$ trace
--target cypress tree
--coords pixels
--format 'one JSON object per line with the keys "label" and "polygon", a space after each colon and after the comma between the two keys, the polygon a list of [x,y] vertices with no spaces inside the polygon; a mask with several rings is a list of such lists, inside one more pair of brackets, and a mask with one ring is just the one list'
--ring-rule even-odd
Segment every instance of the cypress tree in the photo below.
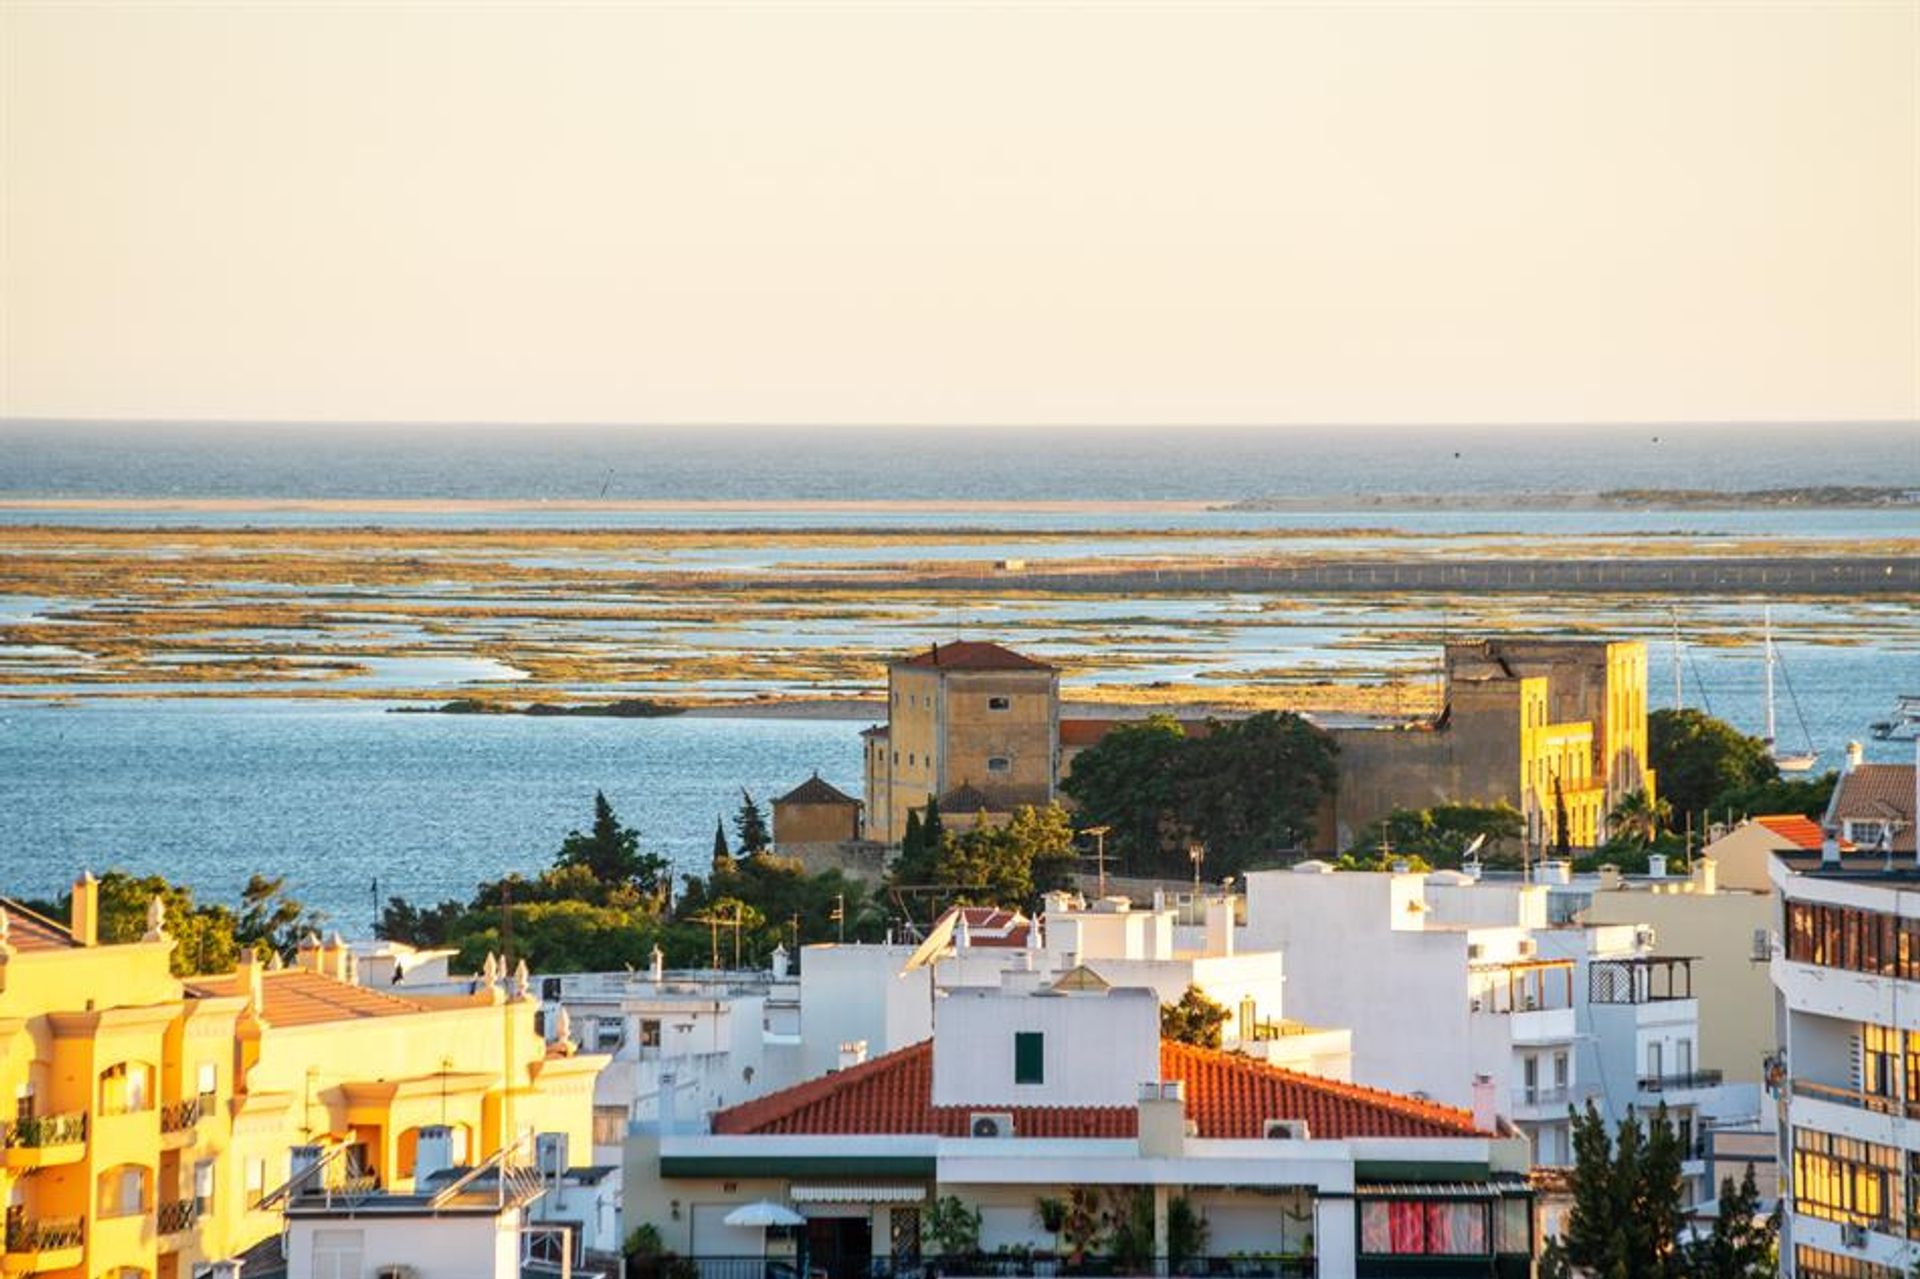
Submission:
{"label": "cypress tree", "polygon": [[735,862],[727,842],[723,818],[717,818],[714,844],[711,865],[711,874],[716,878],[727,876],[735,872]]}
{"label": "cypress tree", "polygon": [[767,823],[760,808],[749,792],[742,790],[743,801],[735,817],[735,829],[742,855],[753,855],[765,851],[772,843]]}

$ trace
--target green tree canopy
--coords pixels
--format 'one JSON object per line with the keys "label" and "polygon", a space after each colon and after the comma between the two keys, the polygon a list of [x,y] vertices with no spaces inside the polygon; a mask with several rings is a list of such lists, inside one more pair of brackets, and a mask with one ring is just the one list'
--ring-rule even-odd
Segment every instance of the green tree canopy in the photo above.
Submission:
{"label": "green tree canopy", "polygon": [[[162,901],[164,928],[175,944],[169,968],[176,977],[220,973],[233,970],[243,950],[250,947],[290,958],[305,932],[318,930],[324,921],[284,893],[284,880],[253,876],[242,891],[239,911],[219,903],[198,903],[192,889],[158,875],[138,876],[112,869],[98,879],[99,907],[98,937],[104,943],[136,943],[147,933],[149,904],[157,897]],[[56,921],[71,918],[71,892],[54,901],[28,905]]]}
{"label": "green tree canopy", "polygon": [[621,825],[603,792],[597,792],[594,801],[594,818],[590,832],[573,831],[568,833],[555,860],[556,869],[582,868],[604,884],[631,884],[646,892],[658,891],[667,882],[668,864],[664,857],[640,851],[638,830]]}
{"label": "green tree canopy", "polygon": [[1077,757],[1062,789],[1078,803],[1084,824],[1109,826],[1112,848],[1126,872],[1178,876],[1189,869],[1186,850],[1194,841],[1206,845],[1210,874],[1235,873],[1276,851],[1294,848],[1312,836],[1319,808],[1336,783],[1334,740],[1296,714],[1264,712],[1237,721],[1210,721],[1206,734],[1189,737],[1171,717],[1157,716],[1136,725],[1120,726]]}
{"label": "green tree canopy", "polygon": [[895,864],[889,881],[899,887],[937,886],[949,890],[948,902],[1027,909],[1038,893],[1069,884],[1076,854],[1073,825],[1062,807],[1052,804],[1042,809],[1023,805],[1004,824],[992,825],[983,819],[966,831],[942,833],[939,847],[911,861],[903,855]]}
{"label": "green tree canopy", "polygon": [[1460,866],[1463,852],[1478,839],[1483,861],[1516,856],[1525,825],[1520,811],[1501,801],[1493,804],[1462,803],[1417,810],[1395,809],[1383,825],[1373,824],[1346,850],[1360,861],[1380,853],[1383,832],[1392,853],[1420,859],[1425,865],[1447,868]]}
{"label": "green tree canopy", "polygon": [[1196,986],[1190,984],[1177,1002],[1162,1005],[1160,1013],[1161,1037],[1200,1047],[1219,1049],[1222,1043],[1224,1023],[1230,1018],[1229,1010],[1210,998]]}
{"label": "green tree canopy", "polygon": [[1683,1150],[1663,1103],[1643,1127],[1637,1115],[1630,1113],[1610,1139],[1603,1117],[1590,1100],[1583,1111],[1572,1115],[1572,1141],[1576,1161],[1569,1178],[1573,1202],[1559,1252],[1570,1265],[1585,1273],[1617,1279],[1669,1279],[1679,1270]]}
{"label": "green tree canopy", "polygon": [[1761,739],[1745,735],[1729,724],[1695,709],[1661,709],[1648,713],[1648,761],[1656,771],[1659,790],[1676,814],[1704,814],[1717,805],[1723,794],[1777,780],[1778,770]]}
{"label": "green tree canopy", "polygon": [[742,789],[742,804],[737,811],[734,823],[739,847],[743,856],[751,856],[771,848],[772,840],[767,822],[759,806],[750,793]]}

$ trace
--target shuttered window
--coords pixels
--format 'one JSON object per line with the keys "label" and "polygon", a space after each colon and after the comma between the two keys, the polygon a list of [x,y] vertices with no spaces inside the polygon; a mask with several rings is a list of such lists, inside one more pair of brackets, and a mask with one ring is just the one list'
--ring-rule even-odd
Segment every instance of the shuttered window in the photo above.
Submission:
{"label": "shuttered window", "polygon": [[1015,1084],[1044,1084],[1044,1035],[1039,1032],[1017,1032],[1014,1037]]}

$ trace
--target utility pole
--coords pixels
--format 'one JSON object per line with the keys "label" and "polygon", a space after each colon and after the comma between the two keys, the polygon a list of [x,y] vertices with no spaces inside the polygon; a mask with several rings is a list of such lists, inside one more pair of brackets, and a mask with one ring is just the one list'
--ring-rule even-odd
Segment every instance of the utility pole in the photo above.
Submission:
{"label": "utility pole", "polygon": [[845,917],[844,894],[835,894],[835,907],[830,918],[838,923],[838,940],[843,944],[845,939]]}
{"label": "utility pole", "polygon": [[1104,850],[1104,839],[1111,830],[1111,826],[1099,825],[1082,830],[1080,834],[1092,836],[1096,839],[1096,858],[1098,882],[1098,896],[1104,899],[1107,893],[1106,857]]}

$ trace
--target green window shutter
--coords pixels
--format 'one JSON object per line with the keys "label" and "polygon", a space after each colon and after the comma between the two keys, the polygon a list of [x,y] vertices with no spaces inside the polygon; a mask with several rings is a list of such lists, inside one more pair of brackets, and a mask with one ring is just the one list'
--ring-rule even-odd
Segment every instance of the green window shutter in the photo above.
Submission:
{"label": "green window shutter", "polygon": [[1044,1084],[1044,1035],[1040,1032],[1016,1032],[1014,1037],[1015,1059],[1015,1084]]}

